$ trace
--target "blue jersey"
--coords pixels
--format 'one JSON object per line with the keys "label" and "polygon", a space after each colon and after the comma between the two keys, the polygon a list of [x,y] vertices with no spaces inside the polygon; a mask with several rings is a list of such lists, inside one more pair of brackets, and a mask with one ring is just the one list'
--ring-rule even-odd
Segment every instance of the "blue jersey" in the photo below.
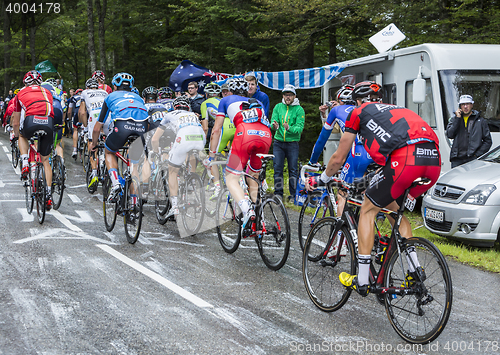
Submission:
{"label": "blue jersey", "polygon": [[170,112],[174,110],[174,109],[173,105],[174,99],[158,99],[157,102],[162,104],[167,108],[168,112]]}
{"label": "blue jersey", "polygon": [[119,90],[113,92],[106,97],[98,121],[104,124],[108,119],[108,112],[111,121],[131,119],[138,121],[143,121],[148,119],[148,110],[145,105],[143,99],[138,95],[129,91]]}

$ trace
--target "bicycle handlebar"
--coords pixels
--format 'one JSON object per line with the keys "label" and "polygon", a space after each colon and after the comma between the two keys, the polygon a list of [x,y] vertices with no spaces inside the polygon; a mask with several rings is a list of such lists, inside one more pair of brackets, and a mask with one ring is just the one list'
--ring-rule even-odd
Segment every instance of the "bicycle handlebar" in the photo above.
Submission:
{"label": "bicycle handlebar", "polygon": [[315,172],[319,171],[320,169],[320,167],[318,166],[312,166],[307,164],[303,166],[302,166],[301,170],[300,175],[301,180],[305,183],[305,171],[308,170]]}

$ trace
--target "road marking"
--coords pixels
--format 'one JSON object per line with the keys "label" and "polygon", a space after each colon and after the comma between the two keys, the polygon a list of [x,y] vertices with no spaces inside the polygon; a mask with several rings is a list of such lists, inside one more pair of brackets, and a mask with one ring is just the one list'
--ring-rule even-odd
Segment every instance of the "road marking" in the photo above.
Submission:
{"label": "road marking", "polygon": [[67,186],[67,188],[76,188],[87,187],[87,184],[83,184],[81,185],[71,186]]}
{"label": "road marking", "polygon": [[173,292],[187,300],[197,306],[204,309],[209,308],[214,308],[214,306],[195,295],[175,284],[158,274],[154,272],[124,255],[118,252],[109,246],[107,245],[95,245],[98,247],[124,263],[166,287]]}
{"label": "road marking", "polygon": [[55,210],[53,210],[48,213],[52,215],[58,220],[65,226],[69,229],[76,232],[83,232],[83,230],[78,227],[70,222],[66,216],[62,215],[59,211]]}
{"label": "road marking", "polygon": [[5,186],[5,182],[4,184],[0,179],[0,188]]}
{"label": "road marking", "polygon": [[2,146],[3,150],[7,153],[9,153],[9,151],[7,147],[6,146]]}
{"label": "road marking", "polygon": [[25,202],[25,200],[0,200],[0,202]]}
{"label": "road marking", "polygon": [[44,231],[40,233],[40,229],[36,228],[30,228],[31,237],[25,238],[12,242],[16,244],[21,244],[29,242],[36,240],[43,239],[49,240],[50,239],[58,239],[56,240],[65,239],[73,239],[92,240],[96,242],[114,245],[118,244],[88,235],[82,231],[78,231],[70,230],[63,228],[51,228]]}
{"label": "road marking", "polygon": [[76,195],[72,194],[67,194],[70,199],[71,199],[73,203],[82,203],[81,199]]}
{"label": "road marking", "polygon": [[33,214],[28,214],[26,208],[17,208],[18,212],[21,213],[22,217],[22,221],[20,222],[32,222],[34,221],[34,217]]}

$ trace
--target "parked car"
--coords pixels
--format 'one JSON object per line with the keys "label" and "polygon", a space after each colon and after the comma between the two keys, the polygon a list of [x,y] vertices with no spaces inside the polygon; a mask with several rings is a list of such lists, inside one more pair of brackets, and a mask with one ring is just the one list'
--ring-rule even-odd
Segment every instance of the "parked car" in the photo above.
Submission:
{"label": "parked car", "polygon": [[477,246],[490,247],[500,238],[500,146],[498,146],[478,159],[450,170],[439,178],[435,186],[431,188],[423,198],[422,207],[422,214],[425,226],[431,231],[436,234]]}

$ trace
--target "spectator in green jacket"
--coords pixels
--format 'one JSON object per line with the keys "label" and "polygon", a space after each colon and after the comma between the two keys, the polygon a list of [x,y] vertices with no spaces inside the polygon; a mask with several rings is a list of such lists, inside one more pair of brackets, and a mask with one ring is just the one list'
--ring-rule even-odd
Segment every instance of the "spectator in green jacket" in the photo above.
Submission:
{"label": "spectator in green jacket", "polygon": [[304,126],[305,114],[304,109],[300,106],[299,101],[296,97],[295,87],[287,83],[282,91],[283,95],[282,102],[276,105],[272,111],[271,126],[276,132],[274,136],[273,151],[274,157],[274,194],[283,198],[284,188],[283,170],[285,158],[287,158],[289,175],[289,189],[290,195],[289,200],[295,196],[298,177],[298,167],[299,143]]}

